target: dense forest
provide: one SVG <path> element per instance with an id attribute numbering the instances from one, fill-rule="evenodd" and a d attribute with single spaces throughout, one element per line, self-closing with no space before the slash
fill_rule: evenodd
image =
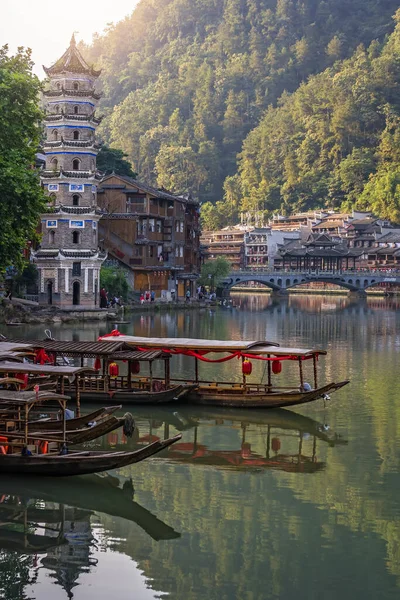
<path id="1" fill-rule="evenodd" d="M 283 211 L 327 205 L 373 204 L 380 214 L 396 215 L 396 201 L 388 202 L 388 189 L 396 189 L 396 157 L 392 151 L 397 139 L 400 32 L 393 33 L 395 23 L 392 17 L 399 4 L 394 0 L 173 0 L 141 0 L 131 15 L 94 38 L 91 46 L 81 48 L 88 59 L 102 68 L 101 83 L 103 90 L 102 110 L 105 116 L 100 132 L 106 142 L 126 153 L 139 177 L 177 193 L 192 192 L 203 201 L 203 217 L 208 226 L 217 226 L 236 219 L 239 210 Z"/>

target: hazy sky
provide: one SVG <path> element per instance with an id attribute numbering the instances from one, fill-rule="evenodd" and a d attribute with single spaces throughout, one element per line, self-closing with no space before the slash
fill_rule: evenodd
<path id="1" fill-rule="evenodd" d="M 18 46 L 24 46 L 32 49 L 35 66 L 34 71 L 41 78 L 45 77 L 41 65 L 49 66 L 55 62 L 63 53 L 68 46 L 74 30 L 77 41 L 90 42 L 94 32 L 101 33 L 108 23 L 119 21 L 132 12 L 138 0 L 74 0 L 67 2 L 52 0 L 0 0 L 0 46 L 8 44 L 11 51 L 15 51 Z"/>

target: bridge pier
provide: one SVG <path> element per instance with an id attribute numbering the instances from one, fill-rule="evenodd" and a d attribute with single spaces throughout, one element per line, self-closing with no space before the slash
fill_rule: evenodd
<path id="1" fill-rule="evenodd" d="M 365 290 L 361 289 L 359 290 L 350 290 L 348 293 L 348 298 L 351 299 L 357 300 L 359 299 L 363 299 L 367 297 L 367 294 Z"/>
<path id="2" fill-rule="evenodd" d="M 280 298 L 288 296 L 289 292 L 288 290 L 283 288 L 283 289 L 276 290 L 272 289 L 271 292 L 270 297 L 273 298 Z"/>

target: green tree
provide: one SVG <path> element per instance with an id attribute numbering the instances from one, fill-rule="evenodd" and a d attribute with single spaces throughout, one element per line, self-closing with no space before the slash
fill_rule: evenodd
<path id="1" fill-rule="evenodd" d="M 23 253 L 28 241 L 35 239 L 40 213 L 44 210 L 45 204 L 44 195 L 40 186 L 38 173 L 34 167 L 36 154 L 40 139 L 42 114 L 38 107 L 38 96 L 41 86 L 37 77 L 32 74 L 31 52 L 22 48 L 13 56 L 8 55 L 8 46 L 0 48 L 0 219 L 1 226 L 0 247 L 0 273 L 10 264 L 22 269 L 23 261 Z"/>
<path id="2" fill-rule="evenodd" d="M 113 172 L 118 175 L 136 178 L 137 174 L 133 171 L 130 163 L 126 160 L 127 156 L 122 150 L 111 148 L 107 145 L 103 145 L 100 150 L 97 156 L 97 168 L 106 175 L 108 175 Z"/>
<path id="3" fill-rule="evenodd" d="M 231 264 L 225 257 L 219 257 L 214 260 L 208 261 L 203 264 L 201 271 L 201 275 L 199 279 L 200 285 L 209 286 L 213 292 L 221 281 L 230 273 L 231 269 Z"/>
<path id="4" fill-rule="evenodd" d="M 108 293 L 109 297 L 114 296 L 120 297 L 126 301 L 129 293 L 129 285 L 126 278 L 124 269 L 110 266 L 102 266 L 100 272 L 100 287 L 105 288 Z"/>

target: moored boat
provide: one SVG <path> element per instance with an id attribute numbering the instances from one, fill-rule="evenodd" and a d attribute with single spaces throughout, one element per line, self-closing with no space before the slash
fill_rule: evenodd
<path id="1" fill-rule="evenodd" d="M 101 338 L 102 341 L 109 343 L 117 339 L 128 344 L 133 350 L 138 348 L 150 350 L 162 349 L 172 355 L 184 355 L 194 359 L 194 379 L 190 381 L 171 377 L 171 381 L 194 385 L 187 393 L 187 400 L 195 403 L 240 408 L 283 408 L 311 402 L 320 398 L 327 399 L 329 394 L 347 385 L 350 381 L 329 382 L 321 386 L 318 382 L 318 358 L 327 354 L 325 350 L 282 347 L 275 343 L 259 341 L 229 341 L 180 338 L 146 338 L 134 336 L 121 335 L 117 330 Z M 201 380 L 199 376 L 199 362 L 222 363 L 233 359 L 241 359 L 242 382 L 210 381 Z M 282 365 L 288 361 L 295 361 L 298 365 L 298 381 L 292 386 L 279 386 L 272 380 L 282 371 Z M 252 382 L 251 377 L 253 361 L 264 361 L 267 368 L 267 383 Z M 313 387 L 305 381 L 304 366 L 308 360 L 313 364 Z"/>

